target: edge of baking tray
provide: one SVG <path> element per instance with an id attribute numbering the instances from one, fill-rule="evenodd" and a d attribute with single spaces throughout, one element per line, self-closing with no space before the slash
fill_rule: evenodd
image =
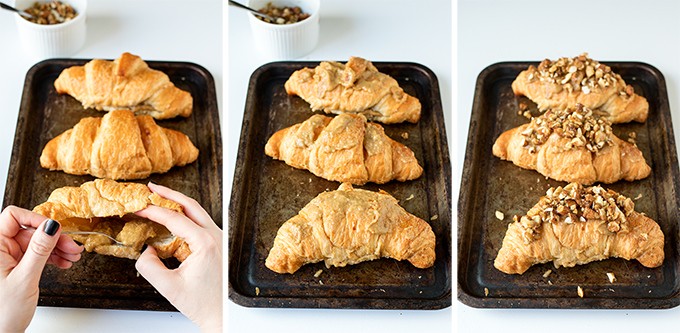
<path id="1" fill-rule="evenodd" d="M 511 297 L 497 298 L 491 297 L 487 298 L 477 297 L 469 294 L 461 284 L 460 273 L 461 257 L 457 258 L 459 270 L 457 282 L 458 300 L 464 304 L 476 308 L 526 308 L 619 309 L 667 309 L 677 307 L 680 303 L 680 291 L 667 298 L 648 299 L 628 298 L 604 299 L 542 297 L 538 298 L 531 298 Z M 481 87 L 490 75 L 506 66 L 538 64 L 538 61 L 510 61 L 494 63 L 482 70 L 476 79 L 474 99 L 472 108 L 461 181 L 460 189 L 469 188 L 473 177 L 478 171 L 471 168 L 471 163 L 477 156 L 479 149 L 475 149 L 476 143 L 474 139 L 479 130 L 479 122 L 483 121 L 481 113 L 481 103 L 486 103 L 481 98 Z M 679 176 L 680 172 L 672 122 L 669 102 L 667 98 L 659 104 L 659 108 L 668 112 L 661 112 L 662 121 L 668 125 L 667 129 L 670 134 L 663 138 L 665 146 L 673 148 L 668 150 L 668 161 L 671 173 Z M 471 192 L 466 196 L 459 196 L 457 211 L 458 223 L 457 227 L 458 243 L 458 254 L 462 253 L 463 242 L 461 237 L 465 218 L 476 193 Z M 658 79 L 659 89 L 655 97 L 668 95 L 665 79 L 663 75 L 656 67 L 644 62 L 600 61 L 609 65 L 633 65 L 650 72 Z M 673 181 L 673 189 L 680 189 L 680 179 L 676 177 Z M 680 207 L 680 199 L 676 190 L 675 202 L 676 207 Z"/>
<path id="2" fill-rule="evenodd" d="M 221 130 L 214 78 L 206 68 L 196 63 L 175 61 L 155 61 L 144 61 L 152 67 L 157 64 L 162 64 L 166 66 L 189 68 L 203 76 L 206 81 L 207 89 L 206 109 L 213 124 L 214 134 L 212 146 L 214 149 L 212 153 L 213 162 L 216 167 L 217 184 L 210 185 L 218 195 L 220 199 L 218 203 L 213 203 L 212 211 L 215 222 L 219 227 L 223 229 L 222 188 L 222 149 Z M 108 304 L 107 309 L 143 310 L 162 311 L 179 311 L 163 297 L 156 299 L 138 299 L 103 297 L 76 298 L 56 295 L 39 295 L 39 306 L 94 308 L 104 308 L 101 304 Z M 54 58 L 41 61 L 33 65 L 26 73 L 15 131 L 23 130 L 27 128 L 26 118 L 30 103 L 32 103 L 29 93 L 32 87 L 25 83 L 54 62 L 68 63 L 74 65 L 82 64 L 93 59 Z M 8 174 L 5 185 L 12 183 L 23 166 L 23 160 L 18 157 L 24 154 L 19 148 L 24 147 L 24 142 L 31 136 L 19 135 L 15 133 L 11 156 L 9 162 Z M 2 208 L 8 206 L 7 198 L 16 196 L 17 189 L 6 185 L 3 201 Z"/>
<path id="3" fill-rule="evenodd" d="M 233 265 L 238 266 L 238 260 L 233 259 L 235 252 L 240 252 L 235 246 L 242 243 L 233 240 L 234 235 L 243 235 L 242 229 L 246 227 L 241 223 L 237 228 L 230 222 L 228 227 L 229 247 L 228 297 L 235 304 L 246 307 L 275 308 L 325 308 L 405 310 L 437 310 L 451 307 L 452 301 L 451 272 L 448 287 L 440 298 L 432 299 L 397 299 L 333 298 L 266 297 L 253 297 L 242 294 L 232 285 L 231 276 Z M 424 72 L 428 76 L 433 78 L 432 84 L 434 88 L 429 94 L 438 94 L 432 100 L 433 117 L 440 123 L 444 124 L 443 109 L 437 76 L 432 70 L 421 64 L 410 62 L 372 62 L 376 64 L 395 64 L 412 66 Z M 250 187 L 251 180 L 244 178 L 245 168 L 236 167 L 234 174 L 232 192 L 228 214 L 228 221 L 233 221 L 237 210 L 241 210 L 246 202 L 239 197 L 235 197 L 236 189 L 240 192 Z M 248 150 L 241 143 L 248 139 L 253 131 L 251 118 L 255 116 L 254 112 L 247 112 L 253 109 L 252 100 L 248 99 L 246 102 L 236 162 L 252 158 L 248 154 Z M 445 127 L 439 133 L 439 138 L 442 143 L 441 147 L 443 170 L 449 170 L 449 176 L 445 180 L 447 195 L 451 190 L 451 179 L 450 174 L 451 166 Z M 263 73 L 280 64 L 298 64 L 302 67 L 319 65 L 319 61 L 279 61 L 265 64 L 256 69 L 251 75 L 249 80 L 250 84 Z M 444 235 L 449 245 L 446 250 L 451 258 L 451 219 L 452 203 L 449 199 L 448 203 L 449 225 L 449 232 Z M 251 94 L 254 85 L 249 84 L 247 95 Z M 452 258 L 448 263 L 448 271 L 451 271 Z M 450 194 L 445 196 L 450 199 Z"/>

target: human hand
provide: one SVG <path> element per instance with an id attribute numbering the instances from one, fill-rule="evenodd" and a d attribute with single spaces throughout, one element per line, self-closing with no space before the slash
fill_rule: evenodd
<path id="1" fill-rule="evenodd" d="M 24 332 L 28 326 L 36 310 L 39 293 L 39 280 L 46 262 L 63 269 L 70 268 L 73 262 L 80 260 L 83 247 L 78 245 L 69 237 L 61 234 L 59 223 L 25 209 L 12 206 L 7 206 L 0 215 L 0 332 Z M 32 227 L 36 230 L 25 230 L 22 226 Z"/>
<path id="2" fill-rule="evenodd" d="M 150 190 L 165 198 L 172 200 L 183 206 L 185 215 L 163 208 L 155 206 L 149 206 L 135 214 L 154 221 L 163 225 L 175 235 L 183 239 L 190 247 L 191 253 L 175 270 L 167 269 L 157 256 L 155 249 L 150 246 L 143 252 L 137 261 L 136 267 L 140 274 L 150 283 L 172 304 L 181 312 L 200 327 L 203 332 L 222 332 L 222 231 L 202 207 L 194 200 L 180 193 L 159 185 L 148 183 Z"/>

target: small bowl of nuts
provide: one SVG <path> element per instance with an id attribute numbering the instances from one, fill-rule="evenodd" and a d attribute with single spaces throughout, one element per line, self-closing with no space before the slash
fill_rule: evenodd
<path id="1" fill-rule="evenodd" d="M 25 51 L 31 56 L 40 59 L 71 56 L 83 47 L 86 37 L 86 8 L 87 0 L 40 1 L 32 0 L 15 0 L 15 8 L 22 10 L 33 16 L 29 19 L 15 13 L 15 20 L 20 40 Z"/>
<path id="2" fill-rule="evenodd" d="M 299 58 L 311 52 L 317 44 L 319 36 L 319 18 L 320 0 L 249 0 L 248 6 L 273 18 L 273 21 L 250 13 L 249 19 L 255 45 L 258 51 L 266 57 L 272 60 L 282 60 Z"/>

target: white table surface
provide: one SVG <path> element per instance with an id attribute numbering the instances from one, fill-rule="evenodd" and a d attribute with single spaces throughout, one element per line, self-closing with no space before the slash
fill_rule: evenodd
<path id="1" fill-rule="evenodd" d="M 653 65 L 664 74 L 668 90 L 676 142 L 680 125 L 680 108 L 678 96 L 680 77 L 680 1 L 583 1 L 526 1 L 459 0 L 458 10 L 457 109 L 454 113 L 453 145 L 451 150 L 454 179 L 454 193 L 458 193 L 475 83 L 478 74 L 487 66 L 500 61 L 539 61 L 543 59 L 577 55 L 586 50 L 593 59 L 616 61 L 641 61 Z M 559 332 L 629 332 L 663 328 L 677 330 L 680 320 L 680 308 L 668 310 L 508 310 L 474 309 L 457 302 L 458 307 L 456 311 L 457 323 L 460 332 Z"/>
<path id="2" fill-rule="evenodd" d="M 320 40 L 315 50 L 298 60 L 345 60 L 354 55 L 377 61 L 407 61 L 421 63 L 433 70 L 437 75 L 442 93 L 442 99 L 448 134 L 451 127 L 451 86 L 452 82 L 451 65 L 451 2 L 447 0 L 428 1 L 388 0 L 322 0 Z M 228 319 L 227 327 L 230 332 L 345 332 L 412 332 L 416 331 L 451 332 L 451 308 L 434 311 L 347 310 L 301 309 L 268 309 L 240 307 L 229 300 L 227 305 Z M 229 45 L 228 58 L 228 110 L 223 126 L 226 194 L 230 193 L 237 147 L 249 78 L 254 70 L 268 61 L 256 53 L 250 39 L 250 30 L 245 12 L 234 9 L 228 12 L 228 29 Z"/>
<path id="3" fill-rule="evenodd" d="M 136 54 L 147 60 L 188 61 L 200 64 L 211 72 L 215 79 L 220 112 L 222 112 L 222 17 L 222 0 L 97 0 L 88 2 L 87 19 L 87 39 L 84 48 L 72 57 L 77 58 L 115 58 L 126 51 Z M 29 332 L 132 332 L 162 331 L 167 332 L 190 332 L 198 330 L 187 318 L 176 312 L 132 311 L 39 307 L 29 328 Z M 0 37 L 3 47 L 0 57 L 0 193 L 4 193 L 5 184 L 25 75 L 28 69 L 38 61 L 23 53 L 17 36 L 13 13 L 2 11 L 0 15 Z"/>

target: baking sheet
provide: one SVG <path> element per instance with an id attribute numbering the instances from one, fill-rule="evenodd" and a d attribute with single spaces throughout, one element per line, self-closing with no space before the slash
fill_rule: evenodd
<path id="1" fill-rule="evenodd" d="M 312 115 L 308 103 L 296 96 L 287 96 L 283 84 L 293 72 L 304 67 L 315 67 L 319 62 L 278 62 L 264 65 L 252 74 L 247 97 L 229 212 L 229 297 L 237 304 L 254 307 L 363 308 L 396 309 L 434 309 L 448 307 L 451 303 L 451 241 L 450 164 L 438 83 L 435 74 L 422 65 L 411 63 L 374 63 L 379 70 L 395 78 L 406 92 L 419 98 L 423 107 L 421 120 L 416 124 L 384 125 L 386 135 L 410 147 L 424 169 L 424 175 L 416 180 L 403 183 L 395 181 L 380 185 L 370 184 L 360 188 L 376 191 L 381 188 L 394 196 L 406 210 L 430 223 L 437 238 L 435 267 L 423 270 L 415 268 L 409 263 L 386 259 L 376 260 L 342 268 L 326 268 L 323 263 L 305 265 L 294 274 L 276 274 L 265 267 L 264 262 L 280 226 L 320 193 L 326 190 L 335 190 L 340 184 L 319 178 L 307 171 L 295 169 L 264 154 L 264 144 L 275 131 L 303 121 Z M 314 276 L 318 270 L 323 270 L 319 277 Z M 401 137 L 403 133 L 408 133 L 408 138 Z"/>
<path id="2" fill-rule="evenodd" d="M 507 275 L 495 269 L 493 264 L 512 216 L 525 214 L 551 186 L 562 186 L 567 183 L 547 179 L 535 171 L 524 170 L 507 161 L 502 161 L 492 155 L 492 143 L 504 131 L 530 121 L 517 113 L 519 102 L 526 103 L 534 115 L 538 115 L 535 104 L 525 97 L 515 97 L 510 84 L 521 71 L 538 62 L 505 62 L 489 66 L 479 76 L 477 80 L 458 206 L 458 298 L 465 304 L 475 307 L 529 308 L 669 308 L 680 304 L 678 270 L 678 192 L 680 176 L 665 81 L 662 74 L 655 68 L 647 64 L 634 62 L 605 62 L 641 95 L 647 98 L 650 106 L 649 119 L 644 123 L 617 124 L 613 126 L 614 133 L 625 140 L 630 132 L 637 132 L 637 144 L 652 169 L 651 176 L 643 180 L 631 182 L 622 181 L 604 186 L 631 198 L 641 197 L 634 201 L 636 209 L 658 222 L 665 236 L 665 261 L 661 267 L 652 269 L 645 268 L 636 261 L 610 259 L 570 268 L 555 269 L 551 263 L 534 266 L 522 275 Z M 617 281 L 611 284 L 607 277 L 607 272 L 614 273 Z M 503 212 L 506 218 L 500 222 L 495 216 L 496 211 Z M 579 286 L 584 290 L 584 297 L 580 298 L 576 293 Z M 548 277 L 542 275 L 549 270 L 553 271 Z"/>
<path id="3" fill-rule="evenodd" d="M 34 65 L 27 73 L 17 124 L 15 138 L 5 191 L 3 206 L 14 205 L 30 209 L 45 201 L 54 189 L 65 186 L 76 186 L 96 178 L 89 176 L 69 175 L 59 171 L 50 171 L 40 167 L 39 156 L 48 141 L 76 124 L 84 117 L 102 117 L 105 113 L 90 109 L 84 109 L 80 103 L 70 96 L 57 94 L 52 84 L 64 68 L 76 65 L 82 65 L 90 60 L 62 59 L 50 59 Z M 153 174 L 149 178 L 134 181 L 145 184 L 150 181 L 167 186 L 196 199 L 206 210 L 218 225 L 222 226 L 222 152 L 218 112 L 213 78 L 205 68 L 192 63 L 147 61 L 150 67 L 165 72 L 178 88 L 189 91 L 193 97 L 193 112 L 190 117 L 156 121 L 162 127 L 178 130 L 186 134 L 199 150 L 198 161 L 184 167 L 175 167 L 165 174 Z M 175 310 L 134 268 L 135 261 L 88 253 L 84 253 L 81 260 L 68 270 L 59 270 L 49 265 L 41 277 L 39 306 L 47 306 L 155 310 Z M 177 260 L 171 259 L 165 262 L 172 267 L 178 265 Z"/>

